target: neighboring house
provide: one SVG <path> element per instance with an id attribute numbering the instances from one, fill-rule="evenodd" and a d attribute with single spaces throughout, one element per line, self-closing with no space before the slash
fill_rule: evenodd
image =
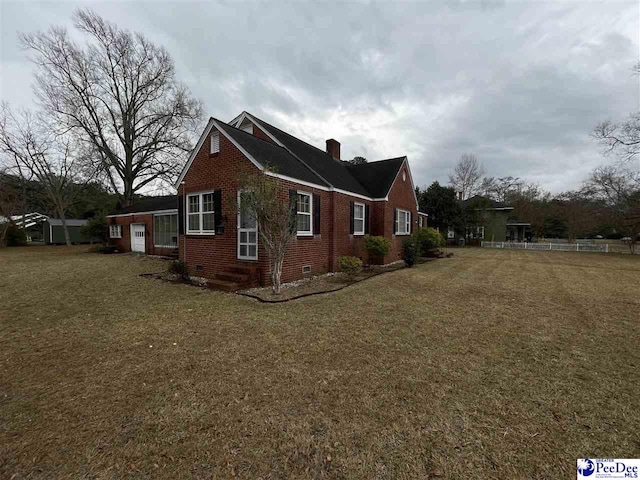
<path id="1" fill-rule="evenodd" d="M 421 223 L 426 227 L 426 216 L 420 215 L 409 163 L 405 156 L 357 165 L 340 160 L 340 143 L 332 139 L 326 140 L 326 151 L 317 148 L 244 111 L 229 124 L 211 117 L 176 183 L 178 195 L 173 207 L 169 198 L 152 206 L 136 206 L 109 216 L 112 240 L 123 249 L 153 253 L 164 251 L 164 241 L 157 242 L 156 226 L 160 218 L 176 226 L 171 231 L 171 246 L 178 245 L 180 259 L 187 264 L 191 275 L 206 277 L 222 288 L 231 290 L 247 284 L 267 284 L 269 280 L 268 258 L 261 244 L 255 221 L 240 214 L 240 175 L 264 172 L 279 181 L 286 193 L 281 200 L 295 205 L 297 235 L 287 248 L 281 279 L 285 282 L 311 275 L 337 271 L 339 256 L 351 255 L 367 259 L 363 243 L 365 234 L 380 235 L 390 239 L 392 247 L 384 262 L 388 263 L 401 259 L 402 241 Z"/>
<path id="2" fill-rule="evenodd" d="M 65 244 L 66 242 L 62 219 L 48 218 L 42 222 L 44 241 L 47 244 Z M 92 240 L 85 237 L 81 232 L 82 227 L 88 223 L 88 220 L 78 219 L 66 219 L 66 223 L 71 243 L 77 244 L 84 243 L 88 243 Z"/>
<path id="3" fill-rule="evenodd" d="M 462 202 L 464 220 L 460 229 L 456 230 L 449 228 L 447 237 L 451 243 L 460 244 L 463 238 L 466 245 L 479 245 L 482 240 L 499 242 L 510 241 L 523 241 L 530 240 L 530 224 L 517 220 L 514 214 L 514 207 L 482 196 L 477 195 Z"/>
<path id="4" fill-rule="evenodd" d="M 169 256 L 177 256 L 178 240 L 178 219 L 177 198 L 174 194 L 169 196 L 149 197 L 137 202 L 132 206 L 121 209 L 106 217 L 109 228 L 109 236 L 111 243 L 117 246 L 120 251 L 126 252 L 130 251 L 149 254 Z"/>

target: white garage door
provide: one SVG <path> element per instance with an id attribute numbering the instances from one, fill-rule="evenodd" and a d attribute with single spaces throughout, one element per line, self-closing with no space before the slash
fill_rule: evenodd
<path id="1" fill-rule="evenodd" d="M 145 224 L 131 224 L 130 228 L 131 238 L 131 250 L 134 252 L 138 252 L 145 253 Z"/>

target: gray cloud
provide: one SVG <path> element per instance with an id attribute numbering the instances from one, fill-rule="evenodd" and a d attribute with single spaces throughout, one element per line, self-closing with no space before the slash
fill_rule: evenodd
<path id="1" fill-rule="evenodd" d="M 343 159 L 362 154 L 371 160 L 408 154 L 417 184 L 425 185 L 435 180 L 446 182 L 447 172 L 462 153 L 476 153 L 491 175 L 516 175 L 535 181 L 556 192 L 577 186 L 593 167 L 604 161 L 589 134 L 595 124 L 606 119 L 620 120 L 640 106 L 638 78 L 631 77 L 630 68 L 638 59 L 640 23 L 636 1 L 610 3 L 473 2 L 427 3 L 261 3 L 237 2 L 87 3 L 98 13 L 124 27 L 140 31 L 172 52 L 180 78 L 204 101 L 209 115 L 228 120 L 245 109 L 320 147 L 329 136 L 342 142 Z M 16 44 L 16 30 L 44 29 L 52 23 L 70 25 L 70 15 L 81 3 L 6 3 L 2 4 L 2 99 L 20 105 L 30 105 L 30 66 Z"/>

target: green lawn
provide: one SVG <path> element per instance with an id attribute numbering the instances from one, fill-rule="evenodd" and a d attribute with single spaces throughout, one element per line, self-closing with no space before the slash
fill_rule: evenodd
<path id="1" fill-rule="evenodd" d="M 163 271 L 167 264 L 154 258 L 83 253 L 84 247 L 36 247 L 0 250 L 0 478 L 391 478 L 574 478 L 577 457 L 640 458 L 640 257 L 581 253 L 456 250 L 453 257 L 382 275 L 335 293 L 272 306 L 248 298 L 138 277 L 138 273 Z"/>

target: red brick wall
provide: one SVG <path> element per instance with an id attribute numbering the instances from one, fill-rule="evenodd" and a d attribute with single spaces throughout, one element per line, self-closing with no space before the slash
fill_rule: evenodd
<path id="1" fill-rule="evenodd" d="M 282 201 L 289 202 L 289 189 L 308 192 L 319 197 L 321 204 L 320 232 L 308 237 L 300 236 L 294 239 L 288 247 L 282 273 L 282 282 L 303 278 L 302 266 L 310 265 L 312 274 L 318 274 L 337 270 L 339 256 L 352 255 L 368 260 L 363 245 L 363 236 L 350 235 L 350 201 L 359 202 L 370 206 L 370 235 L 383 235 L 392 240 L 392 250 L 385 259 L 386 263 L 399 259 L 403 237 L 393 235 L 393 222 L 394 208 L 402 208 L 412 211 L 414 228 L 417 224 L 417 210 L 409 176 L 407 171 L 406 181 L 402 181 L 402 173 L 393 185 L 388 202 L 375 202 L 364 200 L 344 194 L 308 187 L 292 182 L 281 180 Z M 256 173 L 257 169 L 225 136 L 220 134 L 220 153 L 210 155 L 210 138 L 206 139 L 201 149 L 197 154 L 179 189 L 179 195 L 214 190 L 222 190 L 222 214 L 225 224 L 224 232 L 216 235 L 180 235 L 180 258 L 186 262 L 192 275 L 211 278 L 229 267 L 245 264 L 259 267 L 261 283 L 269 284 L 269 269 L 267 255 L 259 239 L 258 261 L 241 261 L 237 259 L 237 222 L 236 197 L 239 184 L 239 176 L 244 173 Z M 261 129 L 254 125 L 254 136 L 271 141 Z"/>
<path id="2" fill-rule="evenodd" d="M 118 224 L 122 225 L 122 235 L 120 239 L 110 239 L 111 243 L 117 246 L 120 251 L 125 252 L 131 252 L 130 224 L 145 224 L 145 253 L 151 255 L 169 255 L 176 249 L 170 248 L 162 248 L 154 246 L 153 230 L 153 214 L 134 214 L 129 216 L 112 217 L 107 219 L 107 224 Z"/>
<path id="3" fill-rule="evenodd" d="M 416 231 L 418 223 L 418 214 L 414 191 L 413 190 L 409 172 L 405 163 L 397 176 L 389 194 L 389 202 L 383 202 L 382 217 L 384 228 L 384 236 L 388 238 L 392 239 L 392 246 L 389 255 L 385 257 L 385 263 L 389 263 L 398 260 L 402 258 L 402 243 L 406 236 L 402 235 L 394 235 L 394 221 L 395 209 L 398 208 L 410 211 L 412 216 L 412 232 Z M 403 171 L 405 174 L 405 179 L 403 182 Z"/>
<path id="4" fill-rule="evenodd" d="M 180 258 L 187 263 L 190 271 L 193 275 L 211 278 L 229 267 L 240 265 L 259 266 L 262 283 L 269 283 L 268 257 L 259 239 L 258 261 L 237 260 L 237 218 L 236 197 L 239 186 L 239 176 L 243 173 L 256 173 L 257 169 L 224 135 L 220 135 L 220 150 L 218 154 L 210 155 L 210 138 L 206 139 L 201 150 L 196 156 L 179 189 L 179 195 L 209 190 L 222 190 L 222 214 L 225 221 L 224 233 L 216 235 L 180 235 Z M 282 282 L 303 278 L 302 267 L 310 264 L 313 275 L 330 271 L 329 253 L 331 233 L 331 205 L 329 192 L 299 185 L 288 181 L 281 181 L 282 187 L 282 200 L 288 203 L 289 188 L 312 193 L 320 196 L 321 212 L 321 224 L 320 233 L 311 237 L 298 237 L 289 245 L 283 267 Z M 254 133 L 261 131 L 255 127 Z M 200 271 L 195 266 L 201 266 Z"/>

